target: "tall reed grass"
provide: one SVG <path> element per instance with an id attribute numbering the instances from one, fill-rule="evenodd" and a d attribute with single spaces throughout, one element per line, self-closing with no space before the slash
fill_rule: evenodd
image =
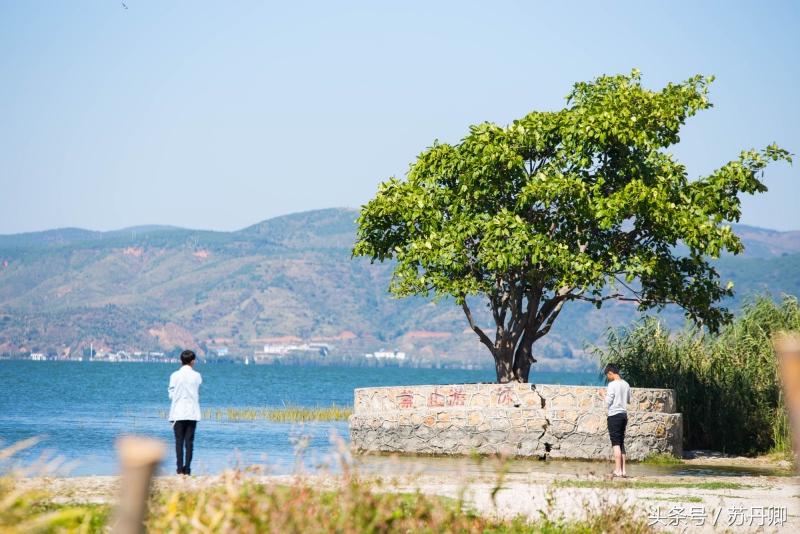
<path id="1" fill-rule="evenodd" d="M 607 347 L 594 349 L 602 363 L 614 362 L 620 365 L 624 377 L 634 387 L 661 387 L 676 389 L 678 411 L 683 414 L 684 447 L 691 449 L 712 449 L 730 453 L 749 454 L 790 451 L 788 422 L 783 403 L 775 357 L 771 342 L 772 333 L 783 330 L 800 330 L 800 308 L 796 297 L 787 296 L 779 303 L 760 295 L 746 304 L 737 318 L 715 336 L 695 327 L 687 327 L 682 331 L 673 334 L 654 318 L 646 318 L 630 328 L 610 331 L 607 337 Z"/>
<path id="2" fill-rule="evenodd" d="M 291 405 L 275 408 L 254 408 L 246 407 L 236 408 L 232 407 L 226 408 L 206 408 L 201 411 L 203 419 L 210 420 L 233 422 L 264 420 L 274 422 L 300 422 L 323 421 L 346 421 L 353 412 L 352 407 L 333 404 L 329 406 L 306 407 Z M 161 418 L 168 418 L 168 411 L 163 409 L 158 411 Z"/>

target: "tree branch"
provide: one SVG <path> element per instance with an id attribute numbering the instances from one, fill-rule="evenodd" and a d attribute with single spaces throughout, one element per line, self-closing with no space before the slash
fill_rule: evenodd
<path id="1" fill-rule="evenodd" d="M 593 303 L 603 302 L 607 300 L 615 300 L 623 302 L 633 302 L 639 304 L 678 304 L 678 302 L 671 300 L 666 300 L 660 301 L 638 297 L 628 297 L 620 293 L 616 293 L 602 297 L 589 297 L 581 295 L 571 295 L 569 300 L 581 300 Z"/>
<path id="2" fill-rule="evenodd" d="M 488 347 L 494 355 L 494 345 L 485 333 L 475 324 L 470 310 L 466 302 L 466 298 L 462 303 L 462 308 L 467 318 L 469 325 L 478 336 L 481 342 Z"/>
<path id="3" fill-rule="evenodd" d="M 563 302 L 574 288 L 567 286 L 563 286 L 554 296 L 543 304 L 537 315 L 537 322 L 540 324 L 545 321 L 559 304 Z M 576 295 L 571 296 L 575 297 Z"/>
<path id="4" fill-rule="evenodd" d="M 554 309 L 550 314 L 547 320 L 543 329 L 536 333 L 534 340 L 535 341 L 546 335 L 550 330 L 555 320 L 558 316 L 563 306 L 567 299 L 559 300 Z"/>

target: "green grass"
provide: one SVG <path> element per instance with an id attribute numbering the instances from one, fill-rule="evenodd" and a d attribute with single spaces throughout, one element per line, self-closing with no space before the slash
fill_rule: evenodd
<path id="1" fill-rule="evenodd" d="M 346 421 L 353 412 L 352 407 L 344 407 L 332 405 L 325 407 L 321 407 L 307 408 L 295 406 L 287 406 L 282 408 L 266 410 L 264 416 L 268 420 L 275 422 L 314 421 Z"/>
<path id="2" fill-rule="evenodd" d="M 57 514 L 63 511 L 79 510 L 83 513 L 83 518 L 79 532 L 90 533 L 101 533 L 106 531 L 106 527 L 111 516 L 112 507 L 104 504 L 97 504 L 83 503 L 79 505 L 59 503 L 54 503 L 51 501 L 44 501 L 32 506 L 30 511 L 33 515 L 46 513 Z M 56 531 L 62 529 L 69 530 L 74 527 L 69 522 L 60 524 L 56 523 L 50 526 L 51 530 Z"/>
<path id="3" fill-rule="evenodd" d="M 353 412 L 352 407 L 333 405 L 327 406 L 305 407 L 289 405 L 278 408 L 207 408 L 202 410 L 202 417 L 206 420 L 233 422 L 264 420 L 274 422 L 346 421 Z M 167 411 L 162 409 L 158 412 L 160 417 L 165 419 L 169 416 Z"/>
<path id="4" fill-rule="evenodd" d="M 654 453 L 645 457 L 640 463 L 644 464 L 653 465 L 678 465 L 683 463 L 682 460 L 670 454 L 664 453 Z"/>
<path id="5" fill-rule="evenodd" d="M 685 502 L 696 503 L 703 502 L 703 499 L 701 497 L 691 496 L 679 497 L 681 496 L 657 496 L 653 497 L 639 497 L 639 499 L 658 501 L 677 502 L 681 503 Z"/>
<path id="6" fill-rule="evenodd" d="M 683 482 L 659 482 L 628 480 L 612 481 L 574 480 L 558 480 L 554 484 L 559 487 L 592 488 L 615 489 L 659 489 L 684 488 L 710 490 L 733 489 L 742 489 L 752 487 L 744 484 L 730 482 L 701 482 L 697 483 Z"/>

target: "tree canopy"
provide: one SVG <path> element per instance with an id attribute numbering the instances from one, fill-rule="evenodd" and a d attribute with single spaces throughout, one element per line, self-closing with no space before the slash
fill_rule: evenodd
<path id="1" fill-rule="evenodd" d="M 435 143 L 417 157 L 404 180 L 393 177 L 381 184 L 375 197 L 362 207 L 353 255 L 370 257 L 372 261 L 397 260 L 389 290 L 396 295 L 452 296 L 463 309 L 468 323 L 495 359 L 498 381 L 528 380 L 534 342 L 548 333 L 565 303 L 582 299 L 599 307 L 607 300 L 632 301 L 641 311 L 676 303 L 690 318 L 714 331 L 731 316 L 720 300 L 732 294 L 732 284 L 723 284 L 711 261 L 725 251 L 738 254 L 744 247 L 729 225 L 741 217 L 741 195 L 767 191 L 762 174 L 769 161 L 792 160 L 789 153 L 773 143 L 762 150 L 747 150 L 709 175 L 690 180 L 685 167 L 665 149 L 679 142 L 679 131 L 689 117 L 712 106 L 707 97 L 712 78 L 698 75 L 655 91 L 643 88 L 638 70 L 628 75 L 606 76 L 574 85 L 563 110 L 530 113 L 506 126 L 486 122 L 472 126 L 459 144 Z M 466 297 L 470 295 L 485 295 L 495 323 L 493 339 L 474 319 Z"/>

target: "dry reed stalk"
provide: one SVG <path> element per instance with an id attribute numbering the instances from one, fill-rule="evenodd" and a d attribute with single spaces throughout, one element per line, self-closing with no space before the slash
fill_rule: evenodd
<path id="1" fill-rule="evenodd" d="M 792 441 L 795 457 L 800 457 L 800 333 L 781 331 L 773 335 L 773 344 L 779 367 L 785 403 L 788 412 L 792 433 Z"/>
<path id="2" fill-rule="evenodd" d="M 115 520 L 112 524 L 112 531 L 117 534 L 139 534 L 145 532 L 145 520 L 152 476 L 165 453 L 165 447 L 163 443 L 153 439 L 134 436 L 121 437 L 117 442 L 117 448 L 122 470 L 120 492 L 120 497 Z"/>

